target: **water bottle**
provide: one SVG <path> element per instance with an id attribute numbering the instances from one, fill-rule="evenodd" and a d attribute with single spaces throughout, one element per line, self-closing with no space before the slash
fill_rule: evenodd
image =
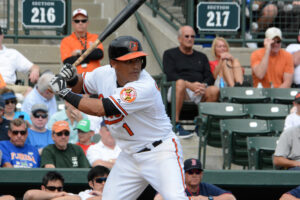
<path id="1" fill-rule="evenodd" d="M 261 82 L 259 82 L 257 86 L 257 88 L 263 88 L 263 86 Z"/>
<path id="2" fill-rule="evenodd" d="M 270 88 L 274 88 L 274 86 L 272 82 L 270 82 Z"/>
<path id="3" fill-rule="evenodd" d="M 224 88 L 225 87 L 225 83 L 224 82 L 223 77 L 220 77 L 219 88 Z"/>

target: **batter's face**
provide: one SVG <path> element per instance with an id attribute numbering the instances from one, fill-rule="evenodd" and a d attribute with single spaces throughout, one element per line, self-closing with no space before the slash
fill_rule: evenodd
<path id="1" fill-rule="evenodd" d="M 198 186 L 200 184 L 202 177 L 203 173 L 204 172 L 198 169 L 192 169 L 194 170 L 190 170 L 186 172 L 185 173 L 185 179 L 186 185 L 191 187 L 194 186 Z"/>
<path id="2" fill-rule="evenodd" d="M 139 58 L 131 59 L 132 60 L 123 61 L 111 60 L 111 66 L 115 68 L 117 77 L 118 84 L 123 87 L 126 83 L 135 81 L 139 79 L 140 74 L 142 67 L 142 59 L 140 56 Z"/>

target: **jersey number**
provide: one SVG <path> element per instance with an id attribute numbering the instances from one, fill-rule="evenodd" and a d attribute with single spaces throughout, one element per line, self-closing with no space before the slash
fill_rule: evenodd
<path id="1" fill-rule="evenodd" d="M 130 128 L 129 127 L 127 123 L 124 123 L 122 127 L 127 131 L 130 136 L 133 136 L 134 134 Z"/>

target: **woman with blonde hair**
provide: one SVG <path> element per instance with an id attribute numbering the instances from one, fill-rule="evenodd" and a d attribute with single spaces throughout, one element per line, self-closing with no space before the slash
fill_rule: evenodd
<path id="1" fill-rule="evenodd" d="M 239 61 L 235 58 L 229 53 L 229 45 L 227 41 L 222 37 L 217 37 L 213 40 L 212 47 L 212 53 L 215 59 L 214 61 L 209 61 L 210 65 L 211 71 L 215 79 L 215 85 L 219 87 L 220 83 L 220 80 L 223 79 L 226 86 L 231 87 L 236 86 L 240 86 L 242 85 L 244 80 L 243 73 L 243 69 Z"/>

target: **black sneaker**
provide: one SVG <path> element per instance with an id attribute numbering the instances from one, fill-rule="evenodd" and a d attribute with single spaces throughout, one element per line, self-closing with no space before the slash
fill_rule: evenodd
<path id="1" fill-rule="evenodd" d="M 178 137 L 181 138 L 186 139 L 184 138 L 189 138 L 193 136 L 193 133 L 186 130 L 182 127 L 180 123 L 178 123 L 177 125 L 176 123 L 175 129 L 176 131 L 175 132 Z"/>

